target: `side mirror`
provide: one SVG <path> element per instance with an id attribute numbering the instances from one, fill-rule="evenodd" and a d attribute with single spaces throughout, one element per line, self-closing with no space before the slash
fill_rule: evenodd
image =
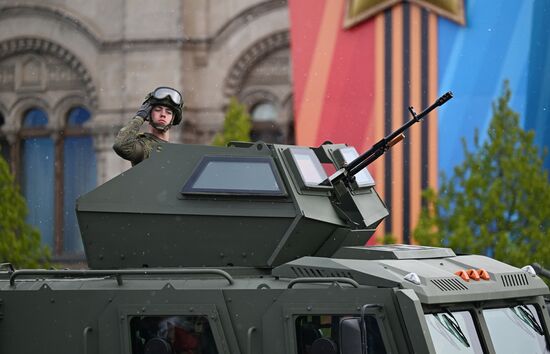
<path id="1" fill-rule="evenodd" d="M 352 317 L 354 318 L 344 318 L 340 320 L 339 327 L 339 332 L 340 354 L 362 354 L 361 323 L 360 318 Z"/>

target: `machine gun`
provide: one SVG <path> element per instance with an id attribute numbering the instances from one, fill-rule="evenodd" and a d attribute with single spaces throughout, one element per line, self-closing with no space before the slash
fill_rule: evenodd
<path id="1" fill-rule="evenodd" d="M 419 114 L 416 114 L 412 106 L 411 105 L 408 109 L 412 116 L 412 119 L 396 130 L 376 143 L 367 151 L 336 172 L 321 183 L 320 185 L 334 185 L 340 181 L 344 181 L 344 183 L 348 185 L 353 180 L 354 176 L 367 166 L 376 160 L 392 147 L 405 138 L 403 132 L 410 128 L 412 125 L 421 120 L 431 112 L 431 111 L 445 103 L 453 97 L 452 92 L 449 91 L 440 97 L 431 105 Z"/>
<path id="2" fill-rule="evenodd" d="M 334 191 L 331 197 L 331 202 L 338 215 L 353 229 L 365 229 L 372 226 L 365 223 L 364 215 L 361 210 L 362 208 L 358 206 L 351 191 L 353 189 L 351 186 L 356 174 L 358 173 L 381 156 L 392 147 L 405 138 L 403 132 L 415 123 L 421 120 L 434 109 L 444 104 L 453 97 L 450 91 L 440 97 L 431 105 L 419 114 L 416 114 L 412 106 L 408 108 L 413 118 L 396 130 L 376 143 L 367 151 L 350 162 L 349 164 L 345 165 L 329 177 L 319 184 L 323 186 L 332 186 Z"/>

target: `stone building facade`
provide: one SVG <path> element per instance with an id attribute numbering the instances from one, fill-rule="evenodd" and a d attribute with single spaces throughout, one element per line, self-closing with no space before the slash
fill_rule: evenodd
<path id="1" fill-rule="evenodd" d="M 129 163 L 117 157 L 111 149 L 117 130 L 133 116 L 146 94 L 156 86 L 171 86 L 183 90 L 185 104 L 183 124 L 174 127 L 171 134 L 175 143 L 208 143 L 223 124 L 224 110 L 233 95 L 247 105 L 253 118 L 253 138 L 273 142 L 293 142 L 293 121 L 290 67 L 288 7 L 285 0 L 34 0 L 20 1 L 0 0 L 0 140 L 3 155 L 9 163 L 20 184 L 29 204 L 31 222 L 41 230 L 43 241 L 51 247 L 57 260 L 82 259 L 82 249 L 74 216 L 74 199 L 80 194 L 112 178 L 130 167 Z"/>

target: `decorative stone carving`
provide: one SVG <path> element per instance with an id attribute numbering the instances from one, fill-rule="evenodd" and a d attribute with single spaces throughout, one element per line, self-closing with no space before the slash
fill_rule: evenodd
<path id="1" fill-rule="evenodd" d="M 15 65 L 11 64 L 8 64 L 4 65 L 0 65 L 0 91 L 14 91 Z"/>
<path id="2" fill-rule="evenodd" d="M 220 45 L 225 42 L 237 31 L 243 27 L 246 27 L 250 22 L 278 9 L 287 7 L 287 0 L 264 0 L 257 3 L 246 9 L 237 16 L 233 17 L 230 21 L 226 23 L 215 33 L 213 37 L 205 38 L 203 41 L 210 44 L 215 49 L 219 48 Z M 192 39 L 192 42 L 197 42 L 197 39 Z"/>
<path id="3" fill-rule="evenodd" d="M 231 69 L 228 76 L 225 81 L 224 86 L 224 94 L 228 97 L 237 96 L 240 91 L 243 87 L 243 83 L 251 69 L 268 55 L 280 49 L 287 48 L 289 47 L 289 31 L 283 31 L 281 32 L 275 33 L 256 42 L 245 52 L 243 54 Z"/>
<path id="4" fill-rule="evenodd" d="M 44 64 L 42 60 L 34 56 L 27 56 L 22 59 L 18 64 L 16 72 L 16 86 L 17 90 L 41 90 L 45 89 Z"/>
<path id="5" fill-rule="evenodd" d="M 31 59 L 22 63 L 20 82 L 21 84 L 20 89 L 31 88 L 35 89 L 39 87 L 45 88 L 46 81 L 51 79 L 52 85 L 61 85 L 56 88 L 71 86 L 72 87 L 77 81 L 85 92 L 91 107 L 97 107 L 97 94 L 95 86 L 88 71 L 78 58 L 61 46 L 45 39 L 24 37 L 26 38 L 16 38 L 0 43 L 0 63 L 9 58 L 19 55 L 33 54 L 33 58 L 44 57 L 50 57 L 55 58 L 58 62 L 63 64 L 63 67 L 56 68 L 57 72 L 45 74 L 47 70 L 52 70 L 51 66 L 46 67 L 44 62 L 39 66 L 37 61 L 41 59 Z M 3 90 L 2 81 L 0 81 L 0 90 Z M 40 83 L 44 86 L 34 86 Z M 75 74 L 79 78 L 75 81 Z M 4 80 L 4 74 L 2 74 L 2 80 Z M 52 63 L 51 59 L 48 64 Z"/>
<path id="6" fill-rule="evenodd" d="M 252 68 L 246 77 L 246 81 L 243 86 L 252 85 L 290 85 L 290 56 L 289 49 L 281 49 L 265 58 Z"/>
<path id="7" fill-rule="evenodd" d="M 270 92 L 265 90 L 253 90 L 250 92 L 245 92 L 239 96 L 239 100 L 250 108 L 251 108 L 258 103 L 266 101 L 270 102 L 274 104 L 279 105 L 279 100 L 277 96 Z"/>
<path id="8" fill-rule="evenodd" d="M 86 79 L 83 75 L 84 73 L 76 71 L 82 67 L 73 68 L 60 60 L 49 55 L 43 55 L 39 57 L 32 55 L 15 55 L 5 60 L 0 67 L 0 91 L 21 92 L 51 90 L 82 90 L 85 95 L 85 91 L 81 89 L 86 86 L 84 83 Z"/>
<path id="9" fill-rule="evenodd" d="M 77 66 L 76 70 L 57 60 L 52 60 L 47 64 L 46 68 L 48 75 L 48 84 L 47 82 L 48 89 L 76 89 L 81 87 L 83 82 L 85 79 L 82 75 L 82 73 L 77 72 L 78 68 Z"/>

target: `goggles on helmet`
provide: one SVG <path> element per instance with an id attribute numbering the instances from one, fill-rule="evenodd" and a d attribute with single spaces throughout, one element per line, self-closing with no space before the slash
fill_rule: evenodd
<path id="1" fill-rule="evenodd" d="M 181 95 L 177 90 L 167 87 L 159 87 L 154 90 L 151 95 L 155 98 L 159 100 L 161 100 L 167 97 L 169 97 L 172 102 L 177 105 L 180 106 L 183 104 L 183 100 Z"/>

